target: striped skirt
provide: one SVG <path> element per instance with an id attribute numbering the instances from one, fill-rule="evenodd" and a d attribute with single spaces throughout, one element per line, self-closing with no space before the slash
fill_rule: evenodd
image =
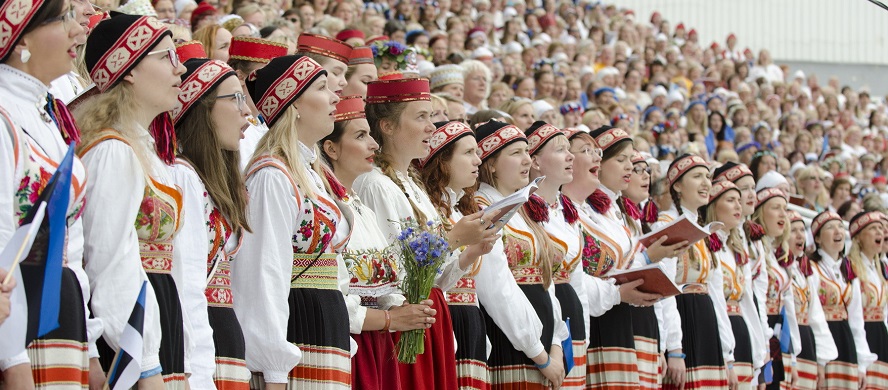
<path id="1" fill-rule="evenodd" d="M 304 288 L 291 288 L 288 301 L 290 313 L 287 329 L 287 340 L 299 347 L 303 355 L 300 363 L 289 372 L 288 389 L 312 390 L 331 389 L 347 389 L 351 388 L 349 319 L 343 296 L 339 290 Z M 251 379 L 251 389 L 265 389 L 265 382 L 261 373 L 254 372 Z"/>
<path id="2" fill-rule="evenodd" d="M 683 334 L 682 345 L 683 353 L 687 355 L 685 360 L 686 372 L 686 378 L 685 389 L 723 389 L 727 387 L 726 370 L 721 346 L 717 320 L 714 308 L 710 296 L 703 294 L 683 294 L 676 297 L 677 308 L 681 317 L 681 326 Z M 669 378 L 664 378 L 663 389 L 677 389 L 677 385 L 670 383 Z"/>
<path id="3" fill-rule="evenodd" d="M 586 373 L 586 342 L 585 321 L 581 302 L 573 287 L 568 283 L 555 284 L 555 292 L 561 306 L 562 316 L 562 322 L 570 317 L 570 333 L 572 341 L 573 362 L 574 366 L 568 373 L 562 384 L 562 389 L 582 389 L 585 387 Z"/>
<path id="4" fill-rule="evenodd" d="M 871 352 L 877 354 L 878 357 L 877 361 L 870 365 L 867 370 L 866 384 L 868 389 L 888 389 L 888 330 L 883 322 L 873 321 L 875 322 L 865 322 L 865 328 L 867 340 Z"/>
<path id="5" fill-rule="evenodd" d="M 816 390 L 817 375 L 816 346 L 813 331 L 809 325 L 799 325 L 801 351 L 797 357 L 797 363 L 796 368 L 798 375 L 798 383 L 795 384 L 794 388 L 800 390 Z"/>
<path id="6" fill-rule="evenodd" d="M 639 377 L 631 308 L 628 304 L 622 303 L 615 306 L 599 317 L 590 317 L 590 325 L 589 346 L 587 352 L 587 359 L 588 363 L 586 389 L 637 389 L 640 382 Z"/>
<path id="7" fill-rule="evenodd" d="M 208 311 L 209 323 L 213 330 L 213 336 L 215 351 L 216 370 L 213 379 L 218 390 L 248 390 L 251 375 L 245 364 L 245 343 L 242 330 L 232 307 L 221 307 L 209 306 Z"/>
<path id="8" fill-rule="evenodd" d="M 59 327 L 43 336 L 32 341 L 28 346 L 27 350 L 36 389 L 58 389 L 87 388 L 88 384 L 89 356 L 88 358 L 86 319 L 82 292 L 77 278 L 73 271 L 66 267 L 62 269 L 60 295 Z M 28 300 L 39 299 L 42 295 L 44 268 L 21 262 L 22 281 Z M 30 321 L 37 321 L 39 312 L 29 311 Z M 39 306 L 38 300 L 31 308 Z"/>
<path id="9" fill-rule="evenodd" d="M 825 372 L 826 389 L 854 389 L 858 388 L 858 382 L 859 378 L 855 345 L 852 333 L 847 319 L 838 321 L 827 321 L 828 326 L 838 350 L 838 358 L 826 364 Z"/>
<path id="10" fill-rule="evenodd" d="M 741 388 L 749 388 L 754 378 L 752 346 L 748 327 L 743 317 L 739 313 L 729 315 L 729 317 L 735 342 L 734 356 L 735 360 L 733 369 Z"/>
<path id="11" fill-rule="evenodd" d="M 522 352 L 515 349 L 508 338 L 490 317 L 486 313 L 482 305 L 488 337 L 492 345 L 492 351 L 488 359 L 491 382 L 491 389 L 514 390 L 545 390 L 550 388 L 548 381 L 535 366 L 533 361 Z M 547 290 L 540 284 L 522 284 L 518 286 L 524 293 L 535 310 L 543 325 L 543 331 L 540 340 L 546 349 L 551 348 L 554 330 L 553 304 Z"/>
<path id="12" fill-rule="evenodd" d="M 184 390 L 186 386 L 186 380 L 184 370 L 184 340 L 183 317 L 177 289 L 174 280 L 170 274 L 148 272 L 146 276 L 154 291 L 159 310 L 162 335 L 159 356 L 164 384 L 167 390 Z M 100 355 L 100 362 L 103 368 L 107 372 L 111 365 L 116 352 L 100 338 L 97 345 Z"/>
<path id="13" fill-rule="evenodd" d="M 791 378 L 791 357 L 781 351 L 780 346 L 779 335 L 775 334 L 769 341 L 770 349 L 770 355 L 772 360 L 773 380 L 766 388 L 769 390 L 775 390 L 783 388 L 787 386 Z M 775 315 L 767 315 L 768 325 L 772 330 L 778 324 L 782 324 L 783 320 L 783 316 L 779 314 Z"/>
<path id="14" fill-rule="evenodd" d="M 460 304 L 456 305 L 452 304 L 449 307 L 452 319 L 454 334 L 457 340 L 456 361 L 456 368 L 458 388 L 462 390 L 475 389 L 489 389 L 489 371 L 487 365 L 487 342 L 486 329 L 483 316 L 479 307 L 474 305 Z"/>
<path id="15" fill-rule="evenodd" d="M 640 388 L 659 389 L 661 380 L 660 365 L 659 339 L 660 339 L 658 322 L 655 310 L 652 306 L 650 307 L 630 307 L 635 344 L 638 368 L 639 382 Z"/>
<path id="16" fill-rule="evenodd" d="M 415 364 L 407 364 L 397 363 L 402 387 L 406 389 L 429 390 L 457 389 L 457 381 L 453 324 L 449 308 L 442 292 L 439 288 L 432 288 L 429 299 L 433 300 L 433 308 L 437 311 L 435 317 L 436 321 L 434 325 L 425 331 L 424 348 L 424 353 L 417 356 Z M 396 345 L 401 333 L 394 333 L 394 341 Z M 348 324 L 347 318 L 345 322 L 346 328 Z"/>
<path id="17" fill-rule="evenodd" d="M 351 334 L 358 347 L 356 355 L 352 359 L 352 390 L 401 390 L 402 388 L 398 371 L 397 356 L 394 343 L 391 336 L 388 332 L 376 331 L 365 331 L 359 334 Z"/>

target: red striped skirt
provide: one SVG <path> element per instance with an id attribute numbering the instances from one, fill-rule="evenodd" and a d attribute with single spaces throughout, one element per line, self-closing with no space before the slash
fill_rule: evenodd
<path id="1" fill-rule="evenodd" d="M 873 321 L 875 322 L 865 322 L 865 327 L 866 335 L 869 347 L 872 353 L 875 353 L 878 357 L 877 361 L 870 365 L 867 369 L 867 374 L 866 383 L 868 389 L 888 389 L 888 330 L 883 322 Z"/>
<path id="2" fill-rule="evenodd" d="M 562 321 L 570 317 L 570 333 L 572 341 L 572 349 L 574 366 L 567 375 L 562 384 L 562 389 L 583 389 L 585 386 L 587 368 L 585 322 L 583 311 L 582 304 L 573 287 L 568 283 L 555 284 L 556 296 L 561 306 L 562 316 Z"/>
<path id="3" fill-rule="evenodd" d="M 251 375 L 245 364 L 245 344 L 242 330 L 232 307 L 221 307 L 209 306 L 208 311 L 209 322 L 213 330 L 213 335 L 216 358 L 216 368 L 213 380 L 218 390 L 248 390 Z"/>
<path id="4" fill-rule="evenodd" d="M 631 307 L 633 329 L 636 351 L 637 364 L 638 364 L 639 385 L 641 388 L 654 389 L 659 389 L 661 384 L 659 338 L 659 331 L 657 319 L 654 308 L 652 307 Z"/>
<path id="5" fill-rule="evenodd" d="M 67 389 L 88 387 L 88 377 L 89 363 L 84 304 L 80 285 L 73 271 L 66 267 L 62 270 L 60 297 L 59 327 L 43 336 L 32 341 L 28 346 L 27 350 L 36 389 Z M 42 291 L 36 291 L 28 287 L 42 287 L 43 268 L 21 263 L 21 269 L 26 295 L 42 294 Z M 40 280 L 40 283 L 28 283 L 29 280 Z"/>
<path id="6" fill-rule="evenodd" d="M 726 369 L 723 357 L 717 320 L 714 307 L 709 296 L 704 294 L 683 294 L 676 297 L 677 307 L 681 317 L 681 324 L 683 335 L 682 344 L 683 352 L 688 356 L 685 360 L 686 370 L 686 378 L 685 389 L 723 389 L 727 387 Z M 669 383 L 668 378 L 664 378 L 663 389 L 678 389 L 675 384 Z"/>
<path id="7" fill-rule="evenodd" d="M 507 337 L 490 317 L 485 314 L 484 316 L 488 337 L 492 345 L 492 351 L 488 360 L 491 382 L 491 389 L 504 390 L 542 390 L 550 388 L 548 381 L 534 365 L 533 361 L 522 352 L 515 349 Z M 535 310 L 543 325 L 541 341 L 547 350 L 551 347 L 554 328 L 553 308 L 550 296 L 541 284 L 520 284 L 519 287 L 524 293 Z"/>
<path id="8" fill-rule="evenodd" d="M 825 368 L 825 379 L 826 383 L 825 388 L 829 390 L 848 389 L 857 389 L 859 377 L 855 345 L 852 333 L 847 319 L 839 321 L 827 321 L 828 326 L 838 349 L 838 359 L 828 362 Z"/>
<path id="9" fill-rule="evenodd" d="M 615 306 L 599 317 L 590 317 L 590 325 L 589 346 L 587 352 L 587 360 L 588 364 L 586 385 L 586 389 L 637 389 L 640 383 L 631 308 L 628 304 L 622 303 Z"/>
<path id="10" fill-rule="evenodd" d="M 449 306 L 453 323 L 454 333 L 457 341 L 456 360 L 456 367 L 458 386 L 460 390 L 466 390 L 475 389 L 484 390 L 489 388 L 489 370 L 487 364 L 487 340 L 485 323 L 479 307 L 474 305 L 453 304 Z"/>

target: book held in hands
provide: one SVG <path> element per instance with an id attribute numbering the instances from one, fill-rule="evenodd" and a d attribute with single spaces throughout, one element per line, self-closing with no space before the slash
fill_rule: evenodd
<path id="1" fill-rule="evenodd" d="M 702 227 L 686 215 L 682 216 L 657 230 L 644 235 L 640 237 L 639 242 L 646 247 L 649 247 L 664 235 L 668 237 L 663 245 L 667 246 L 676 244 L 683 241 L 687 241 L 688 245 L 692 245 L 716 231 L 721 229 L 724 225 L 720 222 L 714 222 Z"/>

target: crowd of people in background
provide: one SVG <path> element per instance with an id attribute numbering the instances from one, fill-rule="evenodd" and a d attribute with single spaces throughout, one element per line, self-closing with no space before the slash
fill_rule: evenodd
<path id="1" fill-rule="evenodd" d="M 155 0 L 0 0 L 0 247 L 6 247 L 39 199 L 70 147 L 74 148 L 57 329 L 35 338 L 20 353 L 0 359 L 0 387 L 11 389 L 116 388 L 120 366 L 137 361 L 138 381 L 124 385 L 148 389 L 638 389 L 888 389 L 888 158 L 888 101 L 881 97 L 775 63 L 767 48 L 748 49 L 735 34 L 708 44 L 676 15 L 643 15 L 598 1 L 443 0 L 335 1 Z M 427 299 L 407 303 L 402 290 L 406 257 L 395 249 L 405 220 L 428 226 L 451 248 Z M 32 311 L 42 292 L 43 266 L 26 260 L 0 288 L 0 326 L 19 320 L 10 300 L 26 298 Z M 698 242 L 640 241 L 646 235 L 685 217 L 702 226 L 717 221 L 724 227 Z M 644 268 L 661 270 L 686 292 L 665 297 L 644 287 L 644 279 L 616 285 L 614 274 Z M 543 176 L 536 191 L 510 220 L 496 225 L 483 210 Z M 397 346 L 403 332 L 424 329 L 424 350 L 412 364 L 398 361 Z M 126 350 L 132 311 L 144 299 L 141 351 Z"/>

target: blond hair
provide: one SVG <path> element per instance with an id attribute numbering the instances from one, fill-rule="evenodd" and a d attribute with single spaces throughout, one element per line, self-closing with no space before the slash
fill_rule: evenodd
<path id="1" fill-rule="evenodd" d="M 111 131 L 125 140 L 131 147 L 146 177 L 151 175 L 154 170 L 149 153 L 156 155 L 156 151 L 143 147 L 140 138 L 147 129 L 140 129 L 132 119 L 139 116 L 140 106 L 136 99 L 134 90 L 132 85 L 123 81 L 103 93 L 88 99 L 74 110 L 73 115 L 81 131 L 81 142 L 78 146 L 77 153 L 82 154 L 86 147 L 98 141 L 107 131 Z"/>
<path id="2" fill-rule="evenodd" d="M 861 245 L 858 240 L 852 238 L 850 250 L 848 252 L 847 256 L 852 266 L 853 271 L 862 282 L 868 282 L 868 271 L 863 257 Z"/>
<path id="3" fill-rule="evenodd" d="M 788 215 L 786 217 L 786 222 L 783 229 L 779 236 L 771 238 L 767 233 L 767 226 L 764 222 L 764 207 L 757 207 L 751 217 L 752 221 L 762 226 L 766 230 L 766 234 L 762 239 L 763 245 L 766 251 L 770 251 L 772 252 L 781 247 L 784 249 L 784 253 L 788 253 L 788 240 L 791 234 L 791 224 Z"/>
<path id="4" fill-rule="evenodd" d="M 306 161 L 301 157 L 300 144 L 296 123 L 298 112 L 292 104 L 282 113 L 280 118 L 273 124 L 265 135 L 261 138 L 251 159 L 251 164 L 263 155 L 271 155 L 283 161 L 288 173 L 304 195 L 312 199 L 317 199 L 313 182 L 309 177 L 309 173 L 305 167 Z"/>

